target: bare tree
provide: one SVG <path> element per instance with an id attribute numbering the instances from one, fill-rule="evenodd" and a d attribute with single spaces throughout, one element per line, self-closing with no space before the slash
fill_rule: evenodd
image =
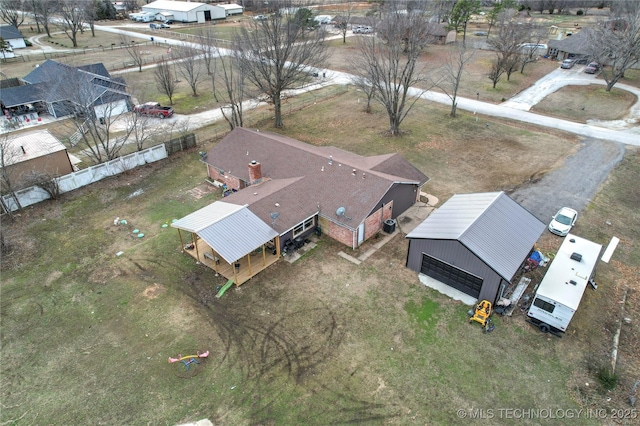
<path id="1" fill-rule="evenodd" d="M 234 50 L 232 54 L 246 74 L 247 80 L 256 86 L 267 98 L 274 107 L 275 127 L 283 128 L 281 100 L 284 92 L 289 89 L 297 87 L 307 79 L 310 70 L 324 65 L 327 57 L 324 29 L 320 28 L 313 30 L 288 15 L 282 14 L 276 14 L 263 21 L 252 21 L 248 27 L 242 27 L 234 41 Z"/>
<path id="2" fill-rule="evenodd" d="M 450 113 L 450 117 L 455 117 L 457 109 L 457 96 L 464 70 L 464 68 L 473 58 L 475 51 L 476 50 L 468 49 L 464 45 L 460 46 L 453 46 L 451 50 L 450 50 L 443 68 L 444 74 L 441 81 L 438 85 L 451 100 L 452 101 Z"/>
<path id="3" fill-rule="evenodd" d="M 150 140 L 158 134 L 158 130 L 155 121 L 149 115 L 142 115 L 134 113 L 129 113 L 124 118 L 125 126 L 129 131 L 130 135 L 128 140 L 133 143 L 134 143 L 137 151 L 141 151 L 145 149 Z"/>
<path id="4" fill-rule="evenodd" d="M 516 70 L 522 54 L 522 45 L 528 38 L 529 30 L 522 25 L 518 25 L 515 18 L 516 11 L 512 9 L 507 9 L 499 14 L 496 26 L 498 33 L 486 42 L 495 50 L 497 58 L 488 77 L 493 81 L 493 88 L 495 88 L 500 78 L 505 72 L 510 76 L 513 71 Z"/>
<path id="5" fill-rule="evenodd" d="M 162 93 L 166 95 L 169 99 L 170 104 L 173 105 L 173 96 L 177 86 L 177 82 L 174 75 L 170 65 L 167 60 L 163 57 L 161 61 L 157 66 L 154 71 L 154 77 L 156 84 L 157 89 Z"/>
<path id="6" fill-rule="evenodd" d="M 214 97 L 217 102 L 221 104 L 220 108 L 223 116 L 230 126 L 232 130 L 236 127 L 243 127 L 243 101 L 247 92 L 246 77 L 246 73 L 243 69 L 240 62 L 234 56 L 221 60 L 218 73 L 220 75 L 212 77 Z M 222 80 L 224 87 L 219 91 L 216 86 L 216 77 Z"/>
<path id="7" fill-rule="evenodd" d="M 51 37 L 50 23 L 52 14 L 55 12 L 56 3 L 48 0 L 30 0 L 30 9 L 33 14 L 35 20 L 38 27 L 38 32 L 40 32 L 40 24 L 45 31 L 48 37 Z"/>
<path id="8" fill-rule="evenodd" d="M 346 6 L 341 10 L 342 14 L 335 18 L 337 28 L 338 28 L 342 36 L 343 41 L 346 45 L 346 35 L 349 27 L 351 23 L 351 19 L 356 5 L 356 3 L 351 0 L 346 0 Z"/>
<path id="9" fill-rule="evenodd" d="M 18 162 L 22 154 L 20 147 L 18 147 L 6 133 L 0 137 L 0 194 L 5 194 L 9 195 L 15 204 L 18 210 L 22 208 L 22 207 L 16 192 L 17 188 L 15 186 L 14 177 L 15 167 L 11 167 Z M 2 200 L 4 210 L 11 215 L 12 209 Z"/>
<path id="10" fill-rule="evenodd" d="M 142 67 L 144 63 L 144 60 L 141 48 L 133 39 L 123 34 L 120 34 L 121 46 L 122 44 L 129 55 L 133 63 L 139 68 L 139 72 L 142 72 Z"/>
<path id="11" fill-rule="evenodd" d="M 362 76 L 354 75 L 351 80 L 354 85 L 366 95 L 367 100 L 365 108 L 365 113 L 371 113 L 372 109 L 371 108 L 371 102 L 373 98 L 375 90 L 376 90 L 376 86 L 371 83 L 366 77 Z"/>
<path id="12" fill-rule="evenodd" d="M 177 50 L 179 59 L 177 62 L 178 73 L 186 80 L 192 91 L 192 96 L 197 97 L 198 83 L 203 79 L 202 62 L 200 59 L 200 51 L 186 44 L 184 44 Z"/>
<path id="13" fill-rule="evenodd" d="M 537 61 L 541 53 L 546 53 L 546 49 L 540 47 L 546 45 L 542 42 L 546 40 L 547 32 L 546 28 L 534 24 L 530 25 L 525 24 L 523 29 L 528 31 L 529 36 L 525 43 L 521 45 L 521 51 L 519 56 L 520 66 L 520 73 L 524 73 L 524 69 L 527 64 Z"/>
<path id="14" fill-rule="evenodd" d="M 202 27 L 196 30 L 196 35 L 200 46 L 202 62 L 205 66 L 207 74 L 211 76 L 215 73 L 215 57 L 218 56 L 218 51 L 215 45 L 215 32 L 213 27 Z"/>
<path id="15" fill-rule="evenodd" d="M 113 125 L 119 120 L 124 119 L 119 114 L 121 106 L 119 101 L 123 100 L 127 95 L 123 89 L 107 88 L 95 81 L 92 75 L 67 66 L 57 72 L 56 76 L 62 83 L 57 85 L 56 92 L 59 97 L 65 100 L 63 104 L 66 113 L 72 116 L 72 120 L 67 120 L 80 137 L 79 143 L 84 149 L 84 153 L 93 160 L 96 164 L 116 158 L 129 137 L 131 129 L 127 129 L 123 135 L 114 136 Z"/>
<path id="16" fill-rule="evenodd" d="M 87 0 L 57 0 L 57 11 L 60 18 L 57 24 L 72 42 L 73 47 L 78 47 L 77 38 L 77 33 L 83 30 L 85 22 L 85 13 Z"/>
<path id="17" fill-rule="evenodd" d="M 49 195 L 51 199 L 57 200 L 59 197 L 61 192 L 58 179 L 53 175 L 45 171 L 31 170 L 25 177 L 26 186 L 36 186 L 44 190 Z"/>
<path id="18" fill-rule="evenodd" d="M 1 19 L 8 24 L 16 27 L 17 28 L 24 22 L 25 16 L 23 12 L 25 9 L 25 5 L 23 0 L 0 0 L 0 19 Z"/>
<path id="19" fill-rule="evenodd" d="M 426 11 L 409 13 L 401 13 L 407 4 L 399 2 L 389 2 L 384 5 L 381 21 L 378 23 L 376 36 L 362 37 L 358 40 L 360 55 L 354 59 L 354 73 L 368 81 L 375 87 L 373 97 L 384 106 L 389 118 L 389 134 L 395 136 L 400 134 L 400 125 L 412 108 L 419 97 L 410 98 L 408 94 L 413 86 L 427 81 L 425 69 L 417 69 L 417 61 L 430 39 Z M 424 6 L 425 2 L 418 5 Z"/>
<path id="20" fill-rule="evenodd" d="M 502 59 L 499 55 L 498 58 L 493 62 L 490 70 L 488 74 L 487 73 L 488 78 L 493 82 L 492 87 L 495 89 L 497 85 L 505 71 L 505 67 L 502 62 Z"/>
<path id="21" fill-rule="evenodd" d="M 606 89 L 608 93 L 623 76 L 627 70 L 640 62 L 640 2 L 617 2 L 616 7 L 611 9 L 612 14 L 609 20 L 600 23 L 595 27 L 584 29 L 586 36 L 588 53 L 591 58 L 602 65 L 601 77 L 607 82 Z"/>
<path id="22" fill-rule="evenodd" d="M 84 3 L 84 19 L 85 23 L 89 25 L 92 35 L 92 37 L 95 37 L 95 22 L 97 13 L 97 9 L 100 5 L 99 4 L 99 0 L 89 0 Z M 81 27 L 81 31 L 83 31 L 84 27 Z M 95 2 L 98 1 L 98 4 Z"/>

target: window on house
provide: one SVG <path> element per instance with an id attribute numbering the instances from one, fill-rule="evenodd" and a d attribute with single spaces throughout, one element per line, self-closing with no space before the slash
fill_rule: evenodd
<path id="1" fill-rule="evenodd" d="M 542 300 L 538 298 L 535 298 L 533 305 L 541 309 L 550 313 L 553 313 L 555 307 L 556 306 L 552 304 Z"/>
<path id="2" fill-rule="evenodd" d="M 301 223 L 295 227 L 293 229 L 293 236 L 294 238 L 314 227 L 315 223 L 315 217 L 312 217 Z"/>

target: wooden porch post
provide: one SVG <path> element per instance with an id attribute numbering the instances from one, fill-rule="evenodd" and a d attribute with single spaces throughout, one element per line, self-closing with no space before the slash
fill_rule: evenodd
<path id="1" fill-rule="evenodd" d="M 281 254 L 280 247 L 280 236 L 277 236 L 275 239 L 276 250 L 276 254 L 279 258 Z"/>
<path id="2" fill-rule="evenodd" d="M 185 251 L 184 246 L 183 240 L 181 235 L 181 231 L 182 230 L 178 229 L 180 242 L 181 244 L 181 249 L 183 253 Z"/>
<path id="3" fill-rule="evenodd" d="M 251 262 L 250 257 L 251 259 L 251 253 L 249 253 L 248 255 L 247 253 L 248 269 L 250 277 L 253 275 L 252 272 L 251 266 Z"/>
<path id="4" fill-rule="evenodd" d="M 197 239 L 197 234 L 193 233 L 192 234 L 192 238 L 196 253 L 196 258 L 199 263 L 200 260 L 199 252 L 198 248 Z"/>
<path id="5" fill-rule="evenodd" d="M 262 247 L 263 263 L 263 267 L 266 267 L 266 255 L 265 244 L 263 244 Z"/>

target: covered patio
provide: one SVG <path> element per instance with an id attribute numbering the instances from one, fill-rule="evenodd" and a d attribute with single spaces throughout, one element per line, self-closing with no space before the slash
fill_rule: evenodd
<path id="1" fill-rule="evenodd" d="M 239 286 L 275 262 L 280 258 L 279 234 L 253 214 L 247 207 L 224 202 L 217 201 L 172 223 L 171 226 L 178 229 L 182 250 L 200 262 Z M 186 231 L 188 235 L 183 237 L 182 231 Z"/>

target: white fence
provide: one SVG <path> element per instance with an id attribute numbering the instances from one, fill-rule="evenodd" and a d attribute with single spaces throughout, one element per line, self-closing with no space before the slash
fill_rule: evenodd
<path id="1" fill-rule="evenodd" d="M 155 162 L 164 159 L 168 157 L 164 143 L 141 151 L 137 152 L 76 172 L 56 178 L 61 193 L 65 193 L 96 182 L 108 177 L 119 174 L 145 164 Z M 50 198 L 50 195 L 40 187 L 34 186 L 21 190 L 15 192 L 22 208 Z M 18 210 L 18 206 L 12 196 L 6 195 L 2 197 L 5 206 L 12 211 Z"/>

